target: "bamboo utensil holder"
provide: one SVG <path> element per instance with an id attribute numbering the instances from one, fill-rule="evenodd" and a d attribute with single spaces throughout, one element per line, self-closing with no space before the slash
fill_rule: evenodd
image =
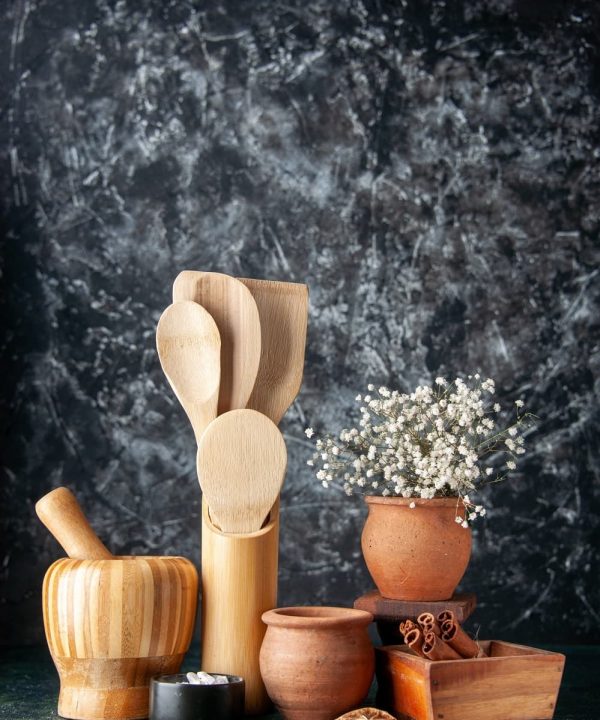
<path id="1" fill-rule="evenodd" d="M 261 619 L 263 612 L 276 607 L 279 530 L 279 508 L 276 502 L 266 526 L 258 531 L 247 534 L 230 534 L 220 531 L 210 519 L 207 503 L 203 500 L 202 511 L 202 632 L 201 666 L 203 671 L 241 676 L 245 681 L 245 714 L 258 714 L 266 712 L 271 705 L 260 674 L 259 655 L 266 628 Z"/>
<path id="2" fill-rule="evenodd" d="M 115 557 L 95 560 L 60 559 L 48 569 L 43 583 L 43 612 L 46 635 L 51 654 L 60 677 L 59 716 L 81 720 L 131 720 L 148 717 L 150 678 L 161 673 L 177 673 L 190 643 L 196 614 L 198 579 L 195 567 L 182 557 Z"/>

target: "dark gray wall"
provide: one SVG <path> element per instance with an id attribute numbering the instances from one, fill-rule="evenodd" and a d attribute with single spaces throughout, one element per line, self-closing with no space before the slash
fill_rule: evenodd
<path id="1" fill-rule="evenodd" d="M 484 494 L 491 515 L 477 525 L 473 560 L 462 587 L 478 592 L 481 636 L 537 641 L 600 641 L 598 421 L 599 225 L 600 221 L 598 9 L 595 2 L 421 1 L 388 2 L 189 2 L 80 0 L 4 2 L 0 11 L 3 257 L 1 580 L 2 642 L 31 642 L 41 638 L 40 589 L 43 572 L 60 551 L 33 515 L 34 500 L 59 483 L 74 489 L 99 533 L 115 553 L 179 553 L 199 561 L 199 490 L 195 476 L 193 433 L 161 373 L 154 347 L 154 329 L 178 270 L 196 268 L 309 283 L 312 297 L 304 389 L 282 425 L 291 455 L 282 511 L 280 603 L 348 603 L 371 586 L 358 549 L 364 506 L 322 490 L 305 465 L 311 449 L 302 432 L 306 424 L 338 430 L 353 417 L 353 396 L 373 380 L 406 390 L 435 376 L 480 371 L 495 378 L 504 403 L 522 395 L 541 419 L 517 478 Z"/>

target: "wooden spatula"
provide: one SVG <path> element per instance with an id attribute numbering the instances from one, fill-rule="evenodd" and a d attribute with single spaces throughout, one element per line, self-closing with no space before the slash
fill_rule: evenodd
<path id="1" fill-rule="evenodd" d="M 177 276 L 173 286 L 173 296 L 174 302 L 185 300 L 195 302 L 203 306 L 215 320 L 221 337 L 221 373 L 218 406 L 218 415 L 233 409 L 245 408 L 253 388 L 259 364 L 261 351 L 261 331 L 258 310 L 252 294 L 245 285 L 234 278 L 224 274 L 208 272 L 184 271 Z"/>
<path id="2" fill-rule="evenodd" d="M 287 461 L 286 447 L 282 436 L 275 424 L 264 415 L 254 410 L 243 409 L 228 412 L 214 420 L 206 430 L 199 444 L 197 456 L 198 475 L 204 496 L 208 504 L 212 521 L 225 533 L 249 533 L 259 530 L 277 499 L 283 483 Z"/>
<path id="3" fill-rule="evenodd" d="M 304 284 L 244 278 L 239 279 L 251 291 L 258 308 L 261 330 L 261 355 L 257 377 L 247 407 L 266 414 L 275 424 L 279 422 L 298 394 L 302 381 L 306 339 L 308 312 L 308 288 Z"/>
<path id="4" fill-rule="evenodd" d="M 156 336 L 157 348 L 162 368 L 174 392 L 188 416 L 193 428 L 198 443 L 206 427 L 216 417 L 220 375 L 220 358 L 221 342 L 216 324 L 211 316 L 203 307 L 192 301 L 183 301 L 174 303 L 165 309 L 158 323 Z"/>
<path id="5" fill-rule="evenodd" d="M 73 493 L 67 487 L 59 487 L 44 496 L 35 504 L 36 514 L 71 558 L 82 560 L 95 560 L 112 558 L 113 556 L 100 540 L 91 527 Z"/>

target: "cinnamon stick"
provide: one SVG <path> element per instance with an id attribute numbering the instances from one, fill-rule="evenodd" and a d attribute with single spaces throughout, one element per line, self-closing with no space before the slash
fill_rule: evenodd
<path id="1" fill-rule="evenodd" d="M 417 626 L 411 619 L 407 619 L 401 622 L 399 626 L 399 630 L 404 638 L 408 632 L 413 629 L 417 627 Z"/>
<path id="2" fill-rule="evenodd" d="M 425 657 L 422 647 L 423 647 L 423 634 L 421 629 L 416 626 L 406 634 L 404 638 L 406 644 L 416 653 L 422 657 Z"/>
<path id="3" fill-rule="evenodd" d="M 442 625 L 442 639 L 462 657 L 467 658 L 484 657 L 486 655 L 480 645 L 467 634 L 457 622 L 447 620 Z"/>
<path id="4" fill-rule="evenodd" d="M 454 622 L 455 618 L 454 612 L 450 610 L 444 610 L 438 614 L 437 619 L 438 623 L 441 627 L 445 621 L 450 620 Z"/>
<path id="5" fill-rule="evenodd" d="M 422 648 L 424 656 L 433 661 L 463 659 L 454 649 L 444 642 L 441 637 L 437 636 L 434 632 L 430 632 L 425 635 L 425 639 Z"/>
<path id="6" fill-rule="evenodd" d="M 441 629 L 435 617 L 432 613 L 428 612 L 422 612 L 417 618 L 417 622 L 423 630 L 424 634 L 433 631 L 436 635 L 441 636 Z"/>

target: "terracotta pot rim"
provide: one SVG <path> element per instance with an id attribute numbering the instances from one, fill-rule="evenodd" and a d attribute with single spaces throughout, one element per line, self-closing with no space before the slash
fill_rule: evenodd
<path id="1" fill-rule="evenodd" d="M 373 615 L 369 612 L 352 608 L 325 606 L 295 606 L 291 607 L 278 608 L 267 611 L 262 615 L 263 622 L 269 626 L 292 628 L 318 628 L 347 627 L 351 625 L 369 625 L 373 620 Z"/>
<path id="2" fill-rule="evenodd" d="M 390 496 L 386 497 L 371 495 L 367 495 L 363 497 L 367 504 L 379 504 L 403 506 L 408 507 L 412 502 L 417 506 L 425 508 L 448 507 L 456 507 L 463 504 L 459 497 L 440 497 L 428 499 L 419 498 L 415 497 L 409 498 Z"/>

